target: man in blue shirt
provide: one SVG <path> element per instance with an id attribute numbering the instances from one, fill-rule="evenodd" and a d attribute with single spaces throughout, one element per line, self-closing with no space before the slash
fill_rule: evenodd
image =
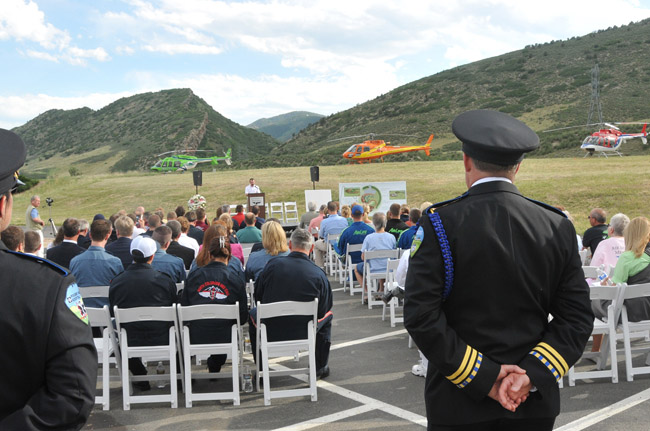
<path id="1" fill-rule="evenodd" d="M 414 208 L 410 210 L 409 219 L 412 224 L 408 230 L 402 232 L 399 237 L 397 244 L 397 248 L 404 249 L 410 249 L 413 241 L 413 238 L 417 230 L 418 226 L 417 224 L 421 216 L 421 212 L 418 208 Z"/>
<path id="2" fill-rule="evenodd" d="M 171 228 L 163 225 L 156 228 L 152 234 L 152 238 L 156 243 L 157 250 L 154 255 L 154 259 L 151 265 L 155 270 L 165 273 L 176 283 L 183 283 L 186 279 L 186 274 L 184 264 L 181 258 L 168 254 L 166 251 L 170 244 L 172 233 Z"/>
<path id="3" fill-rule="evenodd" d="M 351 209 L 351 215 L 354 222 L 342 232 L 335 250 L 340 257 L 344 260 L 348 244 L 362 244 L 367 235 L 375 232 L 374 228 L 361 221 L 364 211 L 362 205 L 353 205 Z M 349 253 L 353 264 L 361 262 L 361 251 Z"/>
<path id="4" fill-rule="evenodd" d="M 105 245 L 112 232 L 112 225 L 109 220 L 101 219 L 96 219 L 91 225 L 90 230 L 91 244 L 87 250 L 72 259 L 70 263 L 70 269 L 76 280 L 79 287 L 94 286 L 107 286 L 115 276 L 124 271 L 123 266 L 119 258 L 112 255 L 105 250 Z M 100 308 L 108 304 L 108 298 L 88 298 L 85 302 L 86 306 Z"/>
<path id="5" fill-rule="evenodd" d="M 321 223 L 319 234 L 320 239 L 314 244 L 314 256 L 316 265 L 323 267 L 327 250 L 327 244 L 324 242 L 327 240 L 327 236 L 331 234 L 339 234 L 348 227 L 348 223 L 347 219 L 337 214 L 336 202 L 330 201 L 327 205 L 328 214 L 327 218 L 323 219 Z M 331 245 L 335 245 L 334 241 Z"/>

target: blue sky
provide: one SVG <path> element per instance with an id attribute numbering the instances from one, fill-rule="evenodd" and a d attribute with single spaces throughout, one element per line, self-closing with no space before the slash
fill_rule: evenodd
<path id="1" fill-rule="evenodd" d="M 255 120 L 299 109 L 327 115 L 355 106 L 404 84 L 449 68 L 522 48 L 529 44 L 563 39 L 650 17 L 650 1 L 614 0 L 535 1 L 501 0 L 414 1 L 320 0 L 303 1 L 123 0 L 0 0 L 0 128 L 15 128 L 49 109 L 100 108 L 120 98 L 147 91 L 188 87 L 223 115 L 245 126 Z"/>

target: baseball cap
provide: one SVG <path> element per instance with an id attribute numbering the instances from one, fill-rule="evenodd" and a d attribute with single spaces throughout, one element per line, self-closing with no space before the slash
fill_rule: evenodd
<path id="1" fill-rule="evenodd" d="M 353 205 L 351 209 L 351 214 L 354 215 L 362 215 L 364 211 L 363 207 L 360 205 Z"/>
<path id="2" fill-rule="evenodd" d="M 130 246 L 130 252 L 132 256 L 140 258 L 147 258 L 151 256 L 155 253 L 157 249 L 155 241 L 149 237 L 141 235 L 133 239 Z"/>

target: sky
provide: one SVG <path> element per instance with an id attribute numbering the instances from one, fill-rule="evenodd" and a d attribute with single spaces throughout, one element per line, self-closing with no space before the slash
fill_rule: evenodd
<path id="1" fill-rule="evenodd" d="M 118 99 L 140 93 L 173 88 L 189 88 L 227 118 L 245 126 L 259 119 L 299 110 L 329 115 L 368 101 L 399 86 L 463 64 L 521 49 L 526 45 L 570 38 L 650 17 L 650 0 L 542 0 L 451 0 L 447 1 L 409 0 L 315 0 L 227 1 L 203 0 L 0 0 L 0 128 L 15 128 L 49 109 L 73 109 L 86 106 L 97 110 Z"/>

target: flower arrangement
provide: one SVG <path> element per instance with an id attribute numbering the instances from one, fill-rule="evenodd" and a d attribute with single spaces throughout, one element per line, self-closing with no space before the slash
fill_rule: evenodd
<path id="1" fill-rule="evenodd" d="M 189 210 L 195 210 L 199 208 L 205 208 L 207 203 L 206 199 L 201 195 L 200 194 L 196 194 L 188 200 L 188 206 Z"/>

